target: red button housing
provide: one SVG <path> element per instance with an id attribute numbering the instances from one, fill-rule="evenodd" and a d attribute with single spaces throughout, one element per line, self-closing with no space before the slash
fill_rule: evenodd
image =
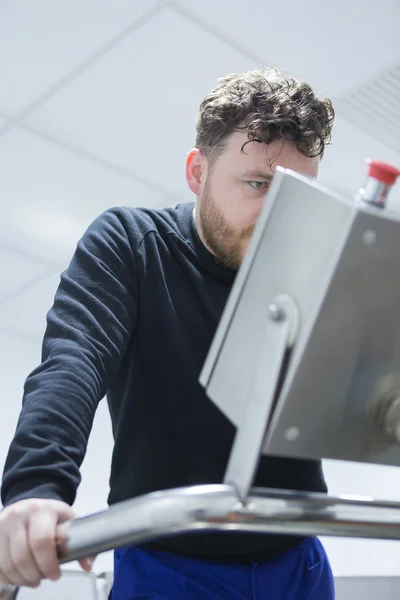
<path id="1" fill-rule="evenodd" d="M 369 161 L 369 176 L 374 178 L 387 185 L 393 185 L 396 181 L 397 177 L 400 176 L 400 170 L 388 164 L 382 162 L 374 161 Z"/>

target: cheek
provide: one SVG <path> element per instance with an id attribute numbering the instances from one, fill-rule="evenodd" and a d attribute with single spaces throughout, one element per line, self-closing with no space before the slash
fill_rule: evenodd
<path id="1" fill-rule="evenodd" d="M 214 178 L 209 188 L 210 195 L 214 205 L 218 210 L 232 229 L 236 231 L 242 231 L 254 226 L 262 209 L 265 199 L 266 193 L 258 195 L 250 193 L 239 184 L 235 183 L 233 184 L 227 181 Z"/>
<path id="2" fill-rule="evenodd" d="M 254 228 L 258 218 L 259 214 L 259 210 L 255 210 L 254 208 L 245 210 L 242 208 L 236 212 L 236 214 L 230 216 L 230 224 L 237 234 L 240 234 L 241 237 L 246 238 L 251 234 Z"/>
<path id="3" fill-rule="evenodd" d="M 255 225 L 263 206 L 263 200 L 251 198 L 251 199 L 232 204 L 227 215 L 232 225 L 237 229 L 246 229 Z"/>
<path id="4" fill-rule="evenodd" d="M 256 222 L 262 210 L 263 205 L 266 197 L 260 197 L 259 199 L 255 198 L 250 199 L 242 208 L 242 219 L 246 224 L 246 226 L 255 225 Z"/>

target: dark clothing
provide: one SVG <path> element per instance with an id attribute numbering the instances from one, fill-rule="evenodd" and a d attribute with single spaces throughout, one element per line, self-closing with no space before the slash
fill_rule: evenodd
<path id="1" fill-rule="evenodd" d="M 79 468 L 83 460 L 97 404 L 107 394 L 115 442 L 112 463 L 109 500 L 110 505 L 148 492 L 181 486 L 222 482 L 235 432 L 234 427 L 206 396 L 198 378 L 234 280 L 236 273 L 218 264 L 199 239 L 193 220 L 193 203 L 159 211 L 130 208 L 109 209 L 93 222 L 79 242 L 69 267 L 62 275 L 53 306 L 48 315 L 41 365 L 32 372 L 25 383 L 23 407 L 7 459 L 1 493 L 4 505 L 29 497 L 57 498 L 73 505 L 80 478 Z M 179 537 L 161 542 L 163 548 L 192 555 L 224 557 L 229 560 L 268 557 L 302 539 L 291 536 L 221 533 Z M 299 490 L 326 491 L 320 462 L 263 457 L 254 485 Z"/>

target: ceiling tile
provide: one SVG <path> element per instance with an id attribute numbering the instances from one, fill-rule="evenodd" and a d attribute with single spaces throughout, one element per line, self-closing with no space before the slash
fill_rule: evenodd
<path id="1" fill-rule="evenodd" d="M 0 102 L 0 109 L 6 112 L 15 113 L 34 100 L 50 86 L 58 81 L 125 28 L 131 24 L 147 10 L 156 4 L 156 0 L 114 0 L 110 2 L 106 0 L 68 0 L 68 2 L 54 2 L 54 0 L 37 0 L 31 5 L 24 0 L 6 0 L 0 3 L 0 55 L 7 58 L 0 62 L 0 79 L 2 83 Z"/>
<path id="2" fill-rule="evenodd" d="M 43 261 L 36 261 L 12 251 L 9 251 L 0 245 L 0 304 L 6 299 L 12 298 L 15 293 L 26 288 L 39 277 L 48 271 L 49 267 L 48 263 Z"/>
<path id="3" fill-rule="evenodd" d="M 335 101 L 336 112 L 343 115 L 347 120 L 363 130 L 369 135 L 391 148 L 400 155 L 400 61 L 386 70 L 381 71 L 379 75 L 370 79 Z"/>
<path id="4" fill-rule="evenodd" d="M 400 3 L 396 0 L 383 0 L 379 3 L 360 0 L 337 0 L 333 3 L 323 3 L 319 0 L 308 0 L 305 4 L 296 0 L 288 0 L 284 2 L 266 2 L 262 0 L 248 0 L 244 11 L 243 3 L 230 0 L 181 0 L 175 3 L 182 6 L 209 24 L 259 56 L 271 66 L 280 68 L 295 76 L 308 81 L 326 94 L 340 94 L 394 62 L 400 55 L 399 33 L 400 29 Z"/>
<path id="5" fill-rule="evenodd" d="M 0 242 L 10 245 L 33 255 L 54 261 L 66 260 L 74 250 L 77 242 L 90 222 L 108 207 L 122 205 L 160 207 L 165 205 L 165 196 L 153 188 L 147 187 L 59 146 L 22 130 L 13 129 L 0 140 L 0 162 L 1 166 L 0 189 L 0 206 L 4 208 L 0 222 Z"/>
<path id="6" fill-rule="evenodd" d="M 31 115 L 29 123 L 78 147 L 136 172 L 147 178 L 166 186 L 172 191 L 180 190 L 185 182 L 184 165 L 187 152 L 192 148 L 195 138 L 195 119 L 200 102 L 215 84 L 218 77 L 235 70 L 245 70 L 257 65 L 195 24 L 166 8 L 160 14 L 115 48 L 68 87 Z"/>

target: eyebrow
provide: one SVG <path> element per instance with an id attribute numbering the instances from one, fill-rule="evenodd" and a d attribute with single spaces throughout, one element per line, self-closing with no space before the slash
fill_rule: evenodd
<path id="1" fill-rule="evenodd" d="M 268 174 L 258 170 L 248 170 L 250 171 L 246 171 L 241 175 L 244 177 L 251 177 L 255 179 L 256 180 L 263 180 L 269 182 L 271 182 L 273 178 L 273 174 Z"/>

